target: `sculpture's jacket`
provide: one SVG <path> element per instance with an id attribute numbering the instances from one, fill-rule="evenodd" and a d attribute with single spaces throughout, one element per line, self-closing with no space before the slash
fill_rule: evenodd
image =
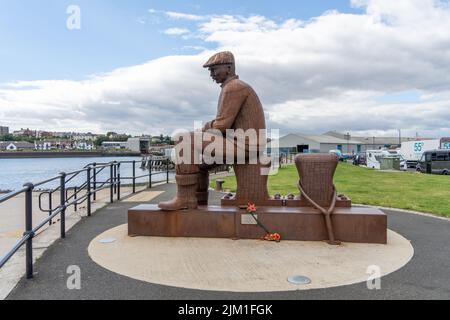
<path id="1" fill-rule="evenodd" d="M 227 129 L 242 129 L 245 131 L 252 129 L 256 130 L 257 140 L 246 137 L 245 142 L 245 150 L 258 150 L 258 147 L 265 147 L 265 134 L 260 138 L 260 130 L 266 128 L 263 108 L 259 99 L 256 93 L 250 85 L 240 80 L 238 75 L 229 79 L 222 84 L 222 89 L 219 98 L 217 114 L 216 118 L 205 125 L 204 130 L 213 129 L 219 130 L 225 138 Z M 236 144 L 237 139 L 233 139 L 232 143 Z M 226 138 L 230 141 L 230 136 Z"/>

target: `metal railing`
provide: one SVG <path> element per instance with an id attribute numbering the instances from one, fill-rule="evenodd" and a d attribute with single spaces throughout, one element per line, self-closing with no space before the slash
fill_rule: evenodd
<path id="1" fill-rule="evenodd" d="M 0 205 L 5 202 L 21 194 L 25 194 L 25 230 L 21 239 L 15 244 L 13 248 L 0 259 L 0 268 L 2 268 L 17 251 L 25 244 L 26 275 L 27 279 L 33 278 L 33 239 L 39 231 L 47 224 L 52 225 L 55 218 L 59 215 L 60 229 L 60 237 L 65 239 L 66 231 L 65 223 L 66 221 L 66 209 L 73 205 L 74 211 L 78 211 L 78 206 L 86 201 L 87 216 L 91 216 L 92 212 L 92 201 L 97 200 L 97 193 L 104 189 L 109 188 L 109 202 L 114 203 L 114 194 L 119 201 L 121 197 L 122 182 L 131 180 L 132 194 L 136 193 L 136 184 L 138 179 L 148 178 L 147 184 L 150 189 L 154 182 L 152 178 L 153 175 L 166 173 L 165 182 L 169 184 L 169 175 L 171 164 L 169 158 L 165 158 L 165 170 L 161 171 L 154 171 L 151 159 L 145 160 L 149 162 L 144 168 L 149 171 L 141 175 L 136 176 L 136 164 L 141 164 L 141 161 L 115 161 L 107 163 L 91 163 L 86 165 L 83 169 L 67 173 L 61 172 L 58 176 L 36 183 L 25 183 L 21 189 L 0 196 Z M 33 192 L 36 188 L 52 182 L 60 181 L 58 187 L 40 192 L 38 197 L 39 209 L 43 212 L 48 213 L 48 217 L 33 228 Z M 120 170 L 121 166 L 132 164 L 132 173 L 129 177 L 121 176 Z M 68 186 L 69 182 L 73 181 L 76 177 L 80 177 L 84 172 L 85 176 L 85 181 L 78 186 Z M 104 181 L 96 181 L 102 171 L 109 169 L 109 177 Z M 48 195 L 48 208 L 43 208 L 43 202 L 42 200 L 44 195 Z M 56 192 L 59 196 L 59 205 L 55 207 L 53 202 Z M 72 195 L 68 196 L 70 191 L 72 191 Z"/>

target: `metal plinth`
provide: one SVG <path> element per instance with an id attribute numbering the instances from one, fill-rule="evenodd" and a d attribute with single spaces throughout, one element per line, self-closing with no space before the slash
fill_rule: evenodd
<path id="1" fill-rule="evenodd" d="M 194 210 L 173 211 L 169 212 L 160 210 L 156 205 L 145 204 L 133 208 L 128 211 L 128 235 L 133 236 L 191 237 L 253 239 L 259 239 L 265 235 L 265 231 L 249 219 L 245 210 L 234 207 L 204 206 Z M 317 241 L 328 240 L 324 217 L 319 211 L 310 207 L 259 207 L 257 212 L 258 220 L 272 232 L 280 233 L 282 240 Z M 372 208 L 349 207 L 347 208 L 336 208 L 331 217 L 336 239 L 345 242 L 387 244 L 387 217 L 380 209 Z"/>

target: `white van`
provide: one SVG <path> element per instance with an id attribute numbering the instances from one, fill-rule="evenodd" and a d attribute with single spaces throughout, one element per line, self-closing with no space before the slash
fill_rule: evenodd
<path id="1" fill-rule="evenodd" d="M 407 167 L 405 159 L 399 154 L 395 151 L 390 152 L 390 151 L 384 149 L 380 149 L 378 150 L 367 150 L 366 152 L 367 166 L 369 168 L 380 170 L 381 169 L 380 158 L 399 158 L 400 160 L 400 170 L 407 170 Z"/>

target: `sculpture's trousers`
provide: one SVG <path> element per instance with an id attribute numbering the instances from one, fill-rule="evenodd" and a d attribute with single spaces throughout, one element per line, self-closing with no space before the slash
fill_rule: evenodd
<path id="1" fill-rule="evenodd" d="M 202 138 L 202 132 L 181 135 L 175 147 L 176 159 L 176 171 L 177 193 L 176 197 L 170 201 L 159 203 L 159 207 L 164 210 L 178 210 L 188 208 L 194 209 L 199 205 L 207 205 L 208 200 L 209 172 L 210 169 L 223 164 L 246 163 L 249 157 L 246 147 L 240 148 L 240 144 L 232 140 L 227 140 L 220 134 L 204 133 L 207 135 L 205 139 Z"/>
<path id="2" fill-rule="evenodd" d="M 208 133 L 205 139 L 202 138 L 201 133 L 195 133 L 191 132 L 184 140 L 178 142 L 175 149 L 177 157 L 176 171 L 178 184 L 188 183 L 188 180 L 192 181 L 192 175 L 197 175 L 196 196 L 199 204 L 207 204 L 209 181 L 209 171 L 215 167 L 225 164 L 231 164 L 248 160 L 248 152 L 245 148 L 239 148 L 238 144 L 226 140 L 223 136 L 213 135 Z"/>
<path id="3" fill-rule="evenodd" d="M 178 142 L 175 148 L 177 157 L 176 173 L 181 175 L 198 173 L 207 171 L 213 168 L 225 164 L 244 163 L 248 162 L 249 157 L 249 153 L 245 145 L 241 146 L 235 142 L 226 140 L 223 136 L 208 134 L 205 133 L 207 142 L 203 140 L 200 132 L 195 138 L 196 133 L 191 132 L 187 137 L 187 140 L 182 140 Z M 257 156 L 256 151 L 254 156 Z"/>

